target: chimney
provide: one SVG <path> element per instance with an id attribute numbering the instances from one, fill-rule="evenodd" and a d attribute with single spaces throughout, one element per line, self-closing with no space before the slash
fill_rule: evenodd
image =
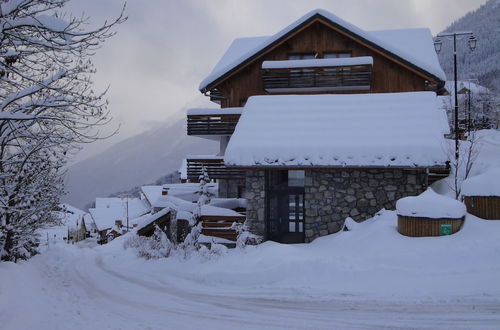
<path id="1" fill-rule="evenodd" d="M 117 228 L 121 228 L 122 226 L 122 221 L 120 220 L 115 220 L 115 225 Z"/>

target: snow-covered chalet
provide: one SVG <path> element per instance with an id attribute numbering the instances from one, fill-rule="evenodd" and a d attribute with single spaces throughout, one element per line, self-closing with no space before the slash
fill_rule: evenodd
<path id="1" fill-rule="evenodd" d="M 309 242 L 318 237 L 340 231 L 347 216 L 359 221 L 369 218 L 382 208 L 393 209 L 397 200 L 403 197 L 422 193 L 433 178 L 433 172 L 440 172 L 445 166 L 447 156 L 442 145 L 448 126 L 446 115 L 438 106 L 436 95 L 443 92 L 445 76 L 434 50 L 432 36 L 428 29 L 365 31 L 324 10 L 314 10 L 272 36 L 235 39 L 210 74 L 200 83 L 199 90 L 214 102 L 220 105 L 220 109 L 189 109 L 187 113 L 187 134 L 220 141 L 219 155 L 187 156 L 187 178 L 196 182 L 203 166 L 207 168 L 209 176 L 218 181 L 219 197 L 228 198 L 246 197 L 247 201 L 247 223 L 251 231 L 267 239 L 285 243 Z"/>

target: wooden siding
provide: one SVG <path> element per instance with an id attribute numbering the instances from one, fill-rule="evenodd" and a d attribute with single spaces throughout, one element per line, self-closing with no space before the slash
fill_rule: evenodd
<path id="1" fill-rule="evenodd" d="M 450 224 L 452 227 L 452 234 L 458 232 L 461 228 L 464 222 L 464 218 L 460 218 L 456 219 L 452 218 L 443 218 L 437 219 L 418 217 L 409 217 L 398 215 L 398 224 L 397 229 L 399 233 L 406 236 L 415 237 L 440 236 L 440 228 L 442 224 Z"/>
<path id="2" fill-rule="evenodd" d="M 464 202 L 467 208 L 467 212 L 476 216 L 483 219 L 490 220 L 500 220 L 500 196 L 464 196 Z"/>
<path id="3" fill-rule="evenodd" d="M 282 60 L 288 60 L 288 55 L 305 53 L 318 54 L 318 58 L 322 58 L 324 53 L 341 53 L 350 52 L 353 57 L 366 56 L 374 57 L 372 88 L 364 92 L 368 93 L 399 92 L 407 92 L 431 90 L 428 83 L 437 85 L 437 81 L 428 81 L 422 75 L 373 49 L 356 41 L 322 22 L 316 21 L 305 27 L 290 38 L 256 59 L 251 63 L 241 68 L 234 74 L 215 86 L 221 93 L 224 98 L 221 102 L 221 107 L 239 107 L 251 95 L 267 95 L 263 87 L 261 66 L 263 61 Z M 345 91 L 335 93 L 351 93 Z M 352 91 L 358 93 L 360 91 Z"/>

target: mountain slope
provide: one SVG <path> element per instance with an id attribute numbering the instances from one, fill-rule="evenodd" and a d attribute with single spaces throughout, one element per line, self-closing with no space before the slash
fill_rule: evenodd
<path id="1" fill-rule="evenodd" d="M 156 181 L 157 179 L 178 169 L 183 158 L 188 154 L 215 154 L 218 150 L 218 145 L 213 141 L 186 136 L 185 118 L 168 125 L 167 123 L 161 127 L 150 130 L 119 142 L 103 152 L 75 164 L 68 169 L 66 180 L 66 189 L 69 193 L 62 200 L 77 207 L 83 207 L 97 197 L 103 197 L 114 193 Z"/>
<path id="2" fill-rule="evenodd" d="M 442 32 L 472 31 L 477 39 L 477 45 L 475 50 L 471 52 L 468 47 L 467 40 L 467 36 L 457 41 L 458 71 L 458 79 L 462 80 L 470 78 L 474 78 L 478 79 L 480 84 L 492 89 L 498 93 L 500 90 L 500 0 L 490 0 L 475 11 L 470 12 L 453 23 Z M 439 55 L 440 62 L 449 80 L 453 80 L 453 41 L 446 38 L 440 38 L 443 42 L 442 50 Z"/>

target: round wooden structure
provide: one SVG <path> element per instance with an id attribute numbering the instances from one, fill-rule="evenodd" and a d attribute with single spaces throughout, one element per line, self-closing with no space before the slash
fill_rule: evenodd
<path id="1" fill-rule="evenodd" d="M 444 236 L 440 225 L 451 225 L 451 232 L 448 234 L 454 234 L 460 230 L 464 222 L 464 218 L 439 218 L 413 217 L 398 215 L 398 224 L 397 228 L 399 233 L 406 236 L 415 237 L 440 236 Z M 450 226 L 445 226 L 448 228 Z"/>
<path id="2" fill-rule="evenodd" d="M 500 196 L 464 196 L 464 202 L 467 208 L 467 212 L 476 216 L 483 219 L 490 220 L 500 220 Z"/>

